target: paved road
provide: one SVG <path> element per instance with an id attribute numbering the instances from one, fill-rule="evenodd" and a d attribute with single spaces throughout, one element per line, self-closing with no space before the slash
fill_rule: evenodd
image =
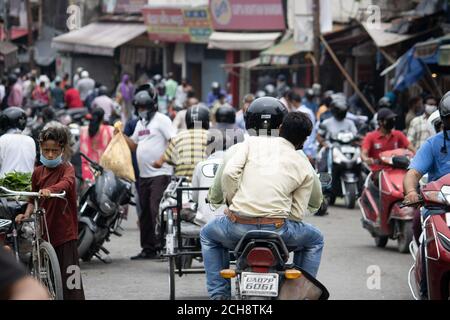
<path id="1" fill-rule="evenodd" d="M 372 239 L 368 232 L 361 228 L 359 209 L 351 210 L 340 207 L 331 207 L 329 216 L 321 217 L 311 217 L 306 220 L 319 227 L 323 232 L 326 243 L 318 278 L 330 291 L 330 299 L 359 299 L 370 300 L 393 299 L 411 299 L 407 282 L 407 273 L 412 263 L 412 257 L 408 254 L 401 254 L 396 251 L 396 242 L 390 241 L 385 249 L 376 248 Z M 168 263 L 163 261 L 132 261 L 128 258 L 138 252 L 139 235 L 134 214 L 130 214 L 129 220 L 124 223 L 125 232 L 122 238 L 114 237 L 106 246 L 111 252 L 112 263 L 105 264 L 96 259 L 88 263 L 81 263 L 84 286 L 87 299 L 121 299 L 154 300 L 169 299 L 168 280 Z M 177 299 L 207 299 L 204 275 L 188 275 L 177 279 Z M 371 274 L 380 270 L 379 283 Z"/>

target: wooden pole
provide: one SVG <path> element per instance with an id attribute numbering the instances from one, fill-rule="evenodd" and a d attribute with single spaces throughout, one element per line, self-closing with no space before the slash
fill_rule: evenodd
<path id="1" fill-rule="evenodd" d="M 376 113 L 375 109 L 373 107 L 368 101 L 358 87 L 351 77 L 342 65 L 337 57 L 323 36 L 321 34 L 320 39 L 324 45 L 327 51 L 336 65 L 350 84 L 353 88 L 359 97 L 370 111 L 374 114 Z"/>
<path id="2" fill-rule="evenodd" d="M 316 62 L 314 66 L 314 83 L 320 83 L 320 38 L 321 34 L 320 15 L 320 0 L 313 0 L 313 23 L 314 45 L 314 57 Z"/>

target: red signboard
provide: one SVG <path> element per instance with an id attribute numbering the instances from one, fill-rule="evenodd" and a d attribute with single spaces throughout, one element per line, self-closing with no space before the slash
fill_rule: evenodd
<path id="1" fill-rule="evenodd" d="M 283 5 L 281 0 L 210 0 L 210 9 L 214 30 L 233 31 L 280 31 L 286 29 L 284 10 Z"/>

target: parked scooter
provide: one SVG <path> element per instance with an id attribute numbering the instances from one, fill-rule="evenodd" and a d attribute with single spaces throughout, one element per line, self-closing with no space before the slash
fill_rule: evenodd
<path id="1" fill-rule="evenodd" d="M 408 247 L 413 235 L 413 226 L 414 208 L 408 207 L 400 207 L 404 198 L 403 191 L 403 180 L 412 157 L 413 153 L 405 149 L 396 149 L 380 153 L 381 163 L 386 164 L 387 168 L 381 171 L 375 185 L 373 177 L 374 173 L 370 173 L 366 181 L 361 197 L 358 201 L 362 216 L 362 226 L 369 231 L 374 238 L 377 247 L 385 247 L 389 239 L 396 239 L 398 243 L 398 251 L 404 253 L 408 252 Z"/>
<path id="2" fill-rule="evenodd" d="M 289 252 L 282 238 L 275 232 L 263 230 L 254 230 L 246 233 L 241 239 L 234 250 L 233 254 L 236 259 L 236 269 L 225 269 L 220 272 L 221 276 L 226 279 L 230 279 L 235 278 L 236 300 L 327 300 L 329 297 L 329 293 L 325 287 L 316 279 L 311 275 L 297 266 L 288 264 Z M 325 173 L 321 179 L 322 183 L 326 184 L 330 183 L 330 176 Z"/>
<path id="3" fill-rule="evenodd" d="M 434 182 L 429 183 L 421 188 L 421 199 L 419 203 L 413 204 L 405 204 L 405 206 L 414 206 L 421 205 L 423 210 L 427 210 L 429 214 L 424 220 L 422 217 L 423 232 L 420 238 L 420 245 L 419 247 L 413 239 L 410 244 L 410 252 L 414 259 L 414 263 L 409 271 L 408 278 L 409 286 L 413 296 L 417 300 L 423 298 L 427 298 L 430 300 L 450 300 L 450 189 L 450 174 Z M 421 283 L 426 280 L 428 297 L 421 297 L 420 291 Z M 425 274 L 426 279 L 423 278 Z"/>
<path id="4" fill-rule="evenodd" d="M 105 169 L 82 153 L 80 153 L 90 164 L 96 173 L 96 178 L 95 183 L 84 190 L 80 198 L 79 211 L 79 230 L 78 251 L 80 258 L 84 261 L 89 261 L 94 256 L 104 262 L 108 262 L 100 256 L 99 251 L 109 254 L 109 251 L 103 246 L 104 242 L 110 240 L 110 235 L 113 234 L 120 237 L 121 235 L 118 231 L 123 213 L 123 206 L 127 204 L 132 204 L 131 200 L 132 194 L 131 190 L 132 186 L 130 182 L 115 176 L 113 172 Z"/>
<path id="5" fill-rule="evenodd" d="M 328 205 L 333 205 L 337 197 L 344 197 L 345 201 L 345 206 L 350 209 L 354 209 L 359 192 L 359 188 L 361 172 L 361 154 L 360 147 L 355 143 L 360 139 L 350 132 L 341 132 L 330 138 L 330 143 L 331 145 L 328 154 L 327 164 L 328 172 L 332 177 L 333 182 L 331 188 L 328 190 L 324 190 L 324 198 Z"/>

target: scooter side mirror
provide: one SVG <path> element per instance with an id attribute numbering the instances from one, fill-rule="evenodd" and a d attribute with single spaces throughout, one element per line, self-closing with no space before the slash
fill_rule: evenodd
<path id="1" fill-rule="evenodd" d="M 392 164 L 394 168 L 403 169 L 408 169 L 410 162 L 409 158 L 405 156 L 396 156 L 392 158 Z"/>
<path id="2" fill-rule="evenodd" d="M 319 179 L 321 183 L 322 187 L 322 188 L 326 188 L 330 186 L 332 182 L 332 176 L 328 173 L 320 173 L 319 175 Z"/>

